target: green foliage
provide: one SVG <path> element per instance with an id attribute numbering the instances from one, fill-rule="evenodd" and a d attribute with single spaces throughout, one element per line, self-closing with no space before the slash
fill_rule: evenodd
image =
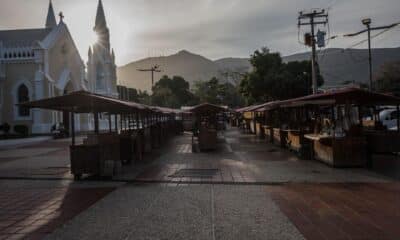
<path id="1" fill-rule="evenodd" d="M 265 102 L 273 100 L 282 100 L 306 95 L 310 93 L 312 84 L 311 79 L 311 65 L 310 61 L 295 62 L 283 63 L 279 53 L 270 53 L 269 48 L 263 48 L 260 50 L 256 50 L 250 60 L 254 70 L 250 73 L 244 76 L 240 84 L 240 93 L 245 97 L 246 104 L 250 105 L 251 104 Z M 318 73 L 318 84 L 320 87 L 323 83 L 323 77 Z"/>
<path id="2" fill-rule="evenodd" d="M 14 129 L 14 132 L 22 136 L 28 136 L 29 134 L 29 128 L 25 125 L 15 125 L 13 129 Z"/>
<path id="3" fill-rule="evenodd" d="M 143 91 L 139 90 L 138 93 L 138 102 L 143 104 L 150 105 L 151 103 L 151 97 L 147 91 Z"/>
<path id="4" fill-rule="evenodd" d="M 208 81 L 204 82 L 199 81 L 195 83 L 194 90 L 195 94 L 202 103 L 206 102 L 211 104 L 226 105 L 232 107 L 238 107 L 243 105 L 243 101 L 238 91 L 237 87 L 230 83 L 220 83 L 218 79 L 214 77 Z"/>
<path id="5" fill-rule="evenodd" d="M 398 96 L 400 96 L 400 62 L 391 62 L 383 65 L 379 72 L 377 77 L 374 83 L 374 88 L 376 91 L 389 93 L 393 93 Z"/>
<path id="6" fill-rule="evenodd" d="M 196 98 L 189 90 L 190 85 L 186 80 L 179 76 L 175 76 L 171 78 L 167 76 L 163 76 L 155 85 L 152 90 L 153 90 L 152 99 L 152 104 L 155 105 L 164 107 L 179 108 L 185 105 L 192 105 L 197 103 Z"/>

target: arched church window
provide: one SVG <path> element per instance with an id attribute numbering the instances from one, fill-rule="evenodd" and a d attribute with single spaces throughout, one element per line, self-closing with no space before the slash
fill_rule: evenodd
<path id="1" fill-rule="evenodd" d="M 26 102 L 30 100 L 29 97 L 29 91 L 25 84 L 23 84 L 19 86 L 17 92 L 18 96 L 17 94 L 18 103 L 21 103 Z M 18 112 L 19 116 L 24 117 L 26 117 L 30 115 L 30 111 L 29 108 L 19 106 L 18 108 Z"/>

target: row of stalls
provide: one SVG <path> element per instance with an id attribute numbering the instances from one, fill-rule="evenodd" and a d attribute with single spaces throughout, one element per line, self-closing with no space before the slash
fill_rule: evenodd
<path id="1" fill-rule="evenodd" d="M 282 101 L 270 102 L 237 110 L 236 117 L 236 124 L 246 131 L 256 134 L 267 141 L 281 147 L 290 149 L 298 154 L 301 158 L 318 160 L 335 167 L 368 167 L 393 175 L 399 174 L 400 166 L 400 161 L 398 153 L 400 152 L 399 111 L 400 98 L 393 96 L 364 90 L 356 88 L 346 88 L 338 90 Z M 395 127 L 389 129 L 383 122 L 390 120 L 386 118 L 396 119 Z M 385 109 L 391 109 L 392 114 L 383 118 L 381 112 Z"/>
<path id="2" fill-rule="evenodd" d="M 149 106 L 132 102 L 128 102 L 84 91 L 80 91 L 65 95 L 21 104 L 21 106 L 32 108 L 38 108 L 57 111 L 68 112 L 70 116 L 72 142 L 70 148 L 71 172 L 77 181 L 85 174 L 106 177 L 111 177 L 118 173 L 123 165 L 141 162 L 145 153 L 149 153 L 154 149 L 158 148 L 173 135 L 180 134 L 183 130 L 180 111 L 173 109 Z M 92 114 L 94 123 L 94 131 L 87 134 L 82 141 L 77 142 L 75 130 L 75 114 Z M 99 118 L 107 116 L 110 128 L 106 131 L 100 131 L 99 126 Z"/>

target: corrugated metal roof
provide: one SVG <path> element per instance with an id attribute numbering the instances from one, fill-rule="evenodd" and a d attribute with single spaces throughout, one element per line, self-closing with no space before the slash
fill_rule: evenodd
<path id="1" fill-rule="evenodd" d="M 61 111 L 72 111 L 78 113 L 106 112 L 109 113 L 131 113 L 135 111 L 153 111 L 145 105 L 137 103 L 124 101 L 117 99 L 84 91 L 78 91 L 66 95 L 55 97 L 24 103 L 19 105 L 34 108 L 38 108 Z"/>
<path id="2" fill-rule="evenodd" d="M 51 29 L 47 28 L 43 28 L 39 29 L 32 29 L 10 30 L 6 30 L 0 31 L 0 40 L 3 44 L 4 47 L 8 47 L 29 46 L 34 46 L 37 41 L 41 41 L 45 39 L 48 34 L 53 30 Z"/>

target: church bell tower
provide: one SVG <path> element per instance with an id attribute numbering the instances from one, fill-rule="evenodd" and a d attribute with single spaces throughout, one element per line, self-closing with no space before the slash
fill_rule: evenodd
<path id="1" fill-rule="evenodd" d="M 91 91 L 96 93 L 113 97 L 118 97 L 118 94 L 116 86 L 116 69 L 114 52 L 111 48 L 110 39 L 110 32 L 106 20 L 105 13 L 103 5 L 102 0 L 99 0 L 97 10 L 95 22 L 94 31 L 98 37 L 98 41 L 89 47 L 88 58 L 88 80 L 91 87 Z"/>

